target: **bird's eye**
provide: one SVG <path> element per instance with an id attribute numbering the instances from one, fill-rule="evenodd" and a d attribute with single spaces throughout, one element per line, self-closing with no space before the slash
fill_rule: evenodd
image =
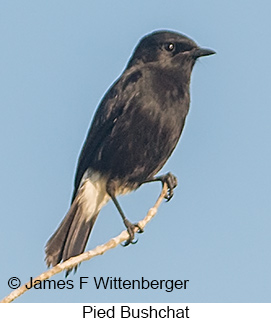
<path id="1" fill-rule="evenodd" d="M 166 43 L 165 45 L 165 49 L 168 51 L 173 51 L 175 47 L 176 46 L 172 43 Z"/>

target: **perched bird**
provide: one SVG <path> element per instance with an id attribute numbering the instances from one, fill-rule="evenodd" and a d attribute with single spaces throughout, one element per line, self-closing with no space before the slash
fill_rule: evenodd
<path id="1" fill-rule="evenodd" d="M 105 95 L 100 104 L 95 115 L 83 146 L 78 162 L 74 185 L 74 191 L 70 208 L 57 230 L 48 241 L 46 247 L 46 261 L 48 266 L 57 264 L 83 252 L 96 219 L 102 207 L 111 199 L 116 206 L 128 231 L 130 237 L 126 244 L 133 243 L 135 226 L 125 216 L 116 198 L 120 194 L 125 194 L 138 188 L 144 183 L 155 181 L 167 182 L 168 188 L 167 200 L 172 197 L 174 188 L 177 184 L 176 177 L 169 173 L 159 177 L 155 177 L 156 173 L 162 168 L 173 151 L 181 135 L 189 108 L 190 100 L 190 79 L 193 66 L 199 57 L 215 54 L 213 50 L 201 48 L 192 40 L 182 34 L 170 31 L 156 31 L 144 37 L 136 47 L 123 73 L 114 83 Z"/>

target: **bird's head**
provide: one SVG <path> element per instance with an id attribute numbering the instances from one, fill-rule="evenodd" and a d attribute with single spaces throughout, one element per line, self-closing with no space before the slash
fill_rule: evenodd
<path id="1" fill-rule="evenodd" d="M 182 65 L 187 61 L 192 70 L 192 68 L 197 58 L 214 54 L 216 53 L 213 50 L 201 48 L 192 40 L 186 36 L 182 34 L 176 32 L 168 31 L 157 31 L 147 35 L 141 40 L 135 49 L 133 54 L 128 64 L 128 68 L 132 66 L 139 63 L 144 63 L 159 62 L 163 66 L 173 66 L 177 67 Z"/>

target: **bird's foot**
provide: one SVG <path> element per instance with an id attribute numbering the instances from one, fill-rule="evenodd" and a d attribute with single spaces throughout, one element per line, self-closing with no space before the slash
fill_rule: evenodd
<path id="1" fill-rule="evenodd" d="M 137 224 L 133 224 L 127 219 L 124 220 L 124 225 L 126 226 L 128 234 L 129 234 L 129 239 L 121 245 L 125 247 L 131 244 L 136 244 L 138 240 L 134 240 L 135 232 L 136 227 L 137 229 L 136 233 L 143 233 L 143 229 L 136 223 Z"/>
<path id="2" fill-rule="evenodd" d="M 170 201 L 174 194 L 173 190 L 176 188 L 177 184 L 177 177 L 172 174 L 173 173 L 168 172 L 167 174 L 158 177 L 158 179 L 162 182 L 162 186 L 165 182 L 167 184 L 168 188 L 167 192 L 165 196 L 165 199 L 168 201 L 166 202 Z"/>

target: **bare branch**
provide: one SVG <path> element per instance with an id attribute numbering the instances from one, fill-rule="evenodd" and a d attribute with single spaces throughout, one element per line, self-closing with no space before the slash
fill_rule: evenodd
<path id="1" fill-rule="evenodd" d="M 50 269 L 33 279 L 33 282 L 38 281 L 37 283 L 45 280 L 63 271 L 68 270 L 74 267 L 84 261 L 90 260 L 92 258 L 96 256 L 104 254 L 107 251 L 114 248 L 118 245 L 125 241 L 130 237 L 128 233 L 125 229 L 121 234 L 114 238 L 113 238 L 106 243 L 95 248 L 93 250 L 87 251 L 77 256 L 71 258 L 62 263 L 59 264 Z M 156 215 L 158 208 L 166 195 L 168 188 L 167 184 L 164 182 L 163 188 L 160 195 L 155 204 L 148 212 L 145 218 L 137 223 L 142 230 L 150 220 Z M 26 285 L 30 286 L 30 281 L 15 290 L 3 299 L 0 303 L 9 303 L 17 298 L 27 291 Z M 139 229 L 135 228 L 135 232 Z"/>

